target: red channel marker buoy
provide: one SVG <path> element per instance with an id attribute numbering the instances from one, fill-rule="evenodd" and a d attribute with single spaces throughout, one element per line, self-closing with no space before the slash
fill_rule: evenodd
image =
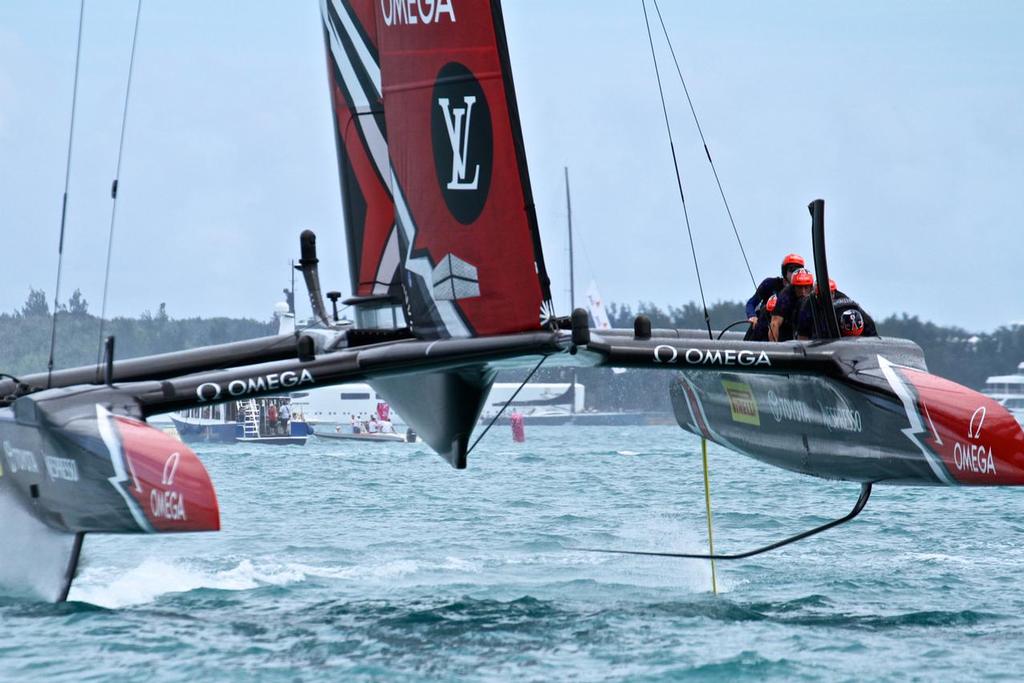
<path id="1" fill-rule="evenodd" d="M 510 422 L 514 441 L 518 443 L 525 442 L 525 436 L 524 419 L 522 414 L 515 411 L 513 411 L 510 416 Z"/>

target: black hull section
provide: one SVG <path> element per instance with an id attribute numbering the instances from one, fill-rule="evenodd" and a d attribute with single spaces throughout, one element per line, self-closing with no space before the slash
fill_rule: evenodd
<path id="1" fill-rule="evenodd" d="M 907 414 L 896 396 L 853 381 L 812 375 L 760 375 L 723 372 L 682 372 L 671 385 L 671 396 L 678 423 L 683 429 L 766 463 L 792 471 L 823 478 L 863 482 L 919 485 L 942 484 L 921 454 L 902 432 L 907 426 Z"/>

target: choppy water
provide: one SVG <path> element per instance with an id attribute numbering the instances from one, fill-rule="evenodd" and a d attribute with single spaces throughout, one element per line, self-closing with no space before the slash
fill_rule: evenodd
<path id="1" fill-rule="evenodd" d="M 719 596 L 710 593 L 710 570 L 706 562 L 586 554 L 569 548 L 579 545 L 700 551 L 706 547 L 699 441 L 675 428 L 528 428 L 526 444 L 513 444 L 506 429 L 494 430 L 471 456 L 470 470 L 457 473 L 420 445 L 311 443 L 306 448 L 212 447 L 198 449 L 219 490 L 223 532 L 173 537 L 90 537 L 69 604 L 53 606 L 0 597 L 0 678 L 64 680 L 578 680 L 692 678 L 696 680 L 909 680 L 1019 679 L 1024 673 L 1020 538 L 1024 497 L 1018 490 L 878 489 L 860 519 L 820 537 L 743 563 L 718 564 Z M 711 446 L 713 496 L 718 552 L 745 549 L 844 514 L 856 499 L 857 485 L 827 483 L 782 472 Z"/>

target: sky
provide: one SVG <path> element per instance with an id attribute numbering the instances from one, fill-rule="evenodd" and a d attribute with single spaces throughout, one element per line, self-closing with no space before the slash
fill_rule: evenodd
<path id="1" fill-rule="evenodd" d="M 795 250 L 810 258 L 809 201 L 825 199 L 830 271 L 837 284 L 877 318 L 903 311 L 979 332 L 1024 319 L 1024 268 L 1024 6 L 1014 2 L 661 2 L 662 12 L 757 280 L 776 273 L 782 256 Z M 266 319 L 290 280 L 289 261 L 298 256 L 298 233 L 306 227 L 317 231 L 323 289 L 347 290 L 349 280 L 318 2 L 144 0 L 121 167 L 108 301 L 109 315 L 137 315 L 165 303 L 171 317 L 227 315 Z M 593 279 L 607 302 L 681 304 L 699 298 L 640 2 L 506 0 L 503 5 L 529 165 L 556 309 L 569 312 L 564 166 L 570 169 L 575 236 L 577 304 Z M 0 2 L 0 240 L 5 258 L 0 311 L 16 310 L 33 286 L 53 295 L 80 3 L 74 0 Z M 102 296 L 111 198 L 136 3 L 86 0 L 61 299 L 79 287 L 97 314 Z M 656 33 L 656 47 L 698 256 L 708 301 L 746 299 L 753 289 L 664 42 Z"/>

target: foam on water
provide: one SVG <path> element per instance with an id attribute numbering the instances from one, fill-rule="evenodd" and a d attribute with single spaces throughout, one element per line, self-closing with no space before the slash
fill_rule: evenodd
<path id="1" fill-rule="evenodd" d="M 297 567 L 256 565 L 247 559 L 228 569 L 217 571 L 209 571 L 186 559 L 170 560 L 146 558 L 140 564 L 127 569 L 115 566 L 93 566 L 82 571 L 76 580 L 69 595 L 69 600 L 89 603 L 108 608 L 117 608 L 148 603 L 164 595 L 203 589 L 235 591 L 249 590 L 264 585 L 282 585 L 303 580 L 307 574 Z"/>

